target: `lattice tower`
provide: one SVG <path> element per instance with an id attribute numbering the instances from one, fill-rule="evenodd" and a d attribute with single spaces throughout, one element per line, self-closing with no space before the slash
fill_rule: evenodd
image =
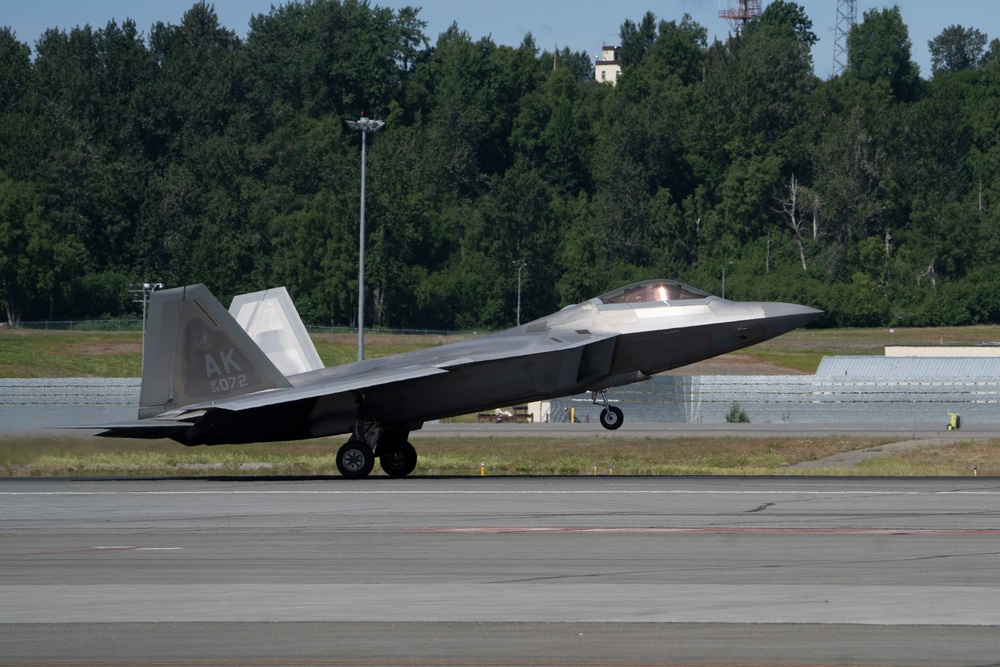
<path id="1" fill-rule="evenodd" d="M 736 33 L 740 33 L 747 23 L 754 19 L 759 18 L 762 12 L 761 7 L 761 0 L 736 0 L 736 7 L 732 7 L 731 0 L 727 0 L 728 7 L 719 10 L 719 14 L 720 18 L 726 19 Z"/>
<path id="2" fill-rule="evenodd" d="M 857 0 L 837 0 L 837 13 L 833 76 L 839 76 L 845 72 L 848 64 L 848 34 L 851 28 L 857 21 Z"/>

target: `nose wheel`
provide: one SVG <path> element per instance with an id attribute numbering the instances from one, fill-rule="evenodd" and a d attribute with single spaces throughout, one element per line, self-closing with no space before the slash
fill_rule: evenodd
<path id="1" fill-rule="evenodd" d="M 595 405 L 603 405 L 604 407 L 600 415 L 600 422 L 603 427 L 609 430 L 615 430 L 621 427 L 624 422 L 624 413 L 620 408 L 610 405 L 606 390 L 592 392 L 592 400 Z M 598 393 L 601 397 L 598 401 Z"/>
<path id="2" fill-rule="evenodd" d="M 609 430 L 614 430 L 619 428 L 624 422 L 624 415 L 622 410 L 615 406 L 609 406 L 600 413 L 600 422 L 603 427 Z"/>

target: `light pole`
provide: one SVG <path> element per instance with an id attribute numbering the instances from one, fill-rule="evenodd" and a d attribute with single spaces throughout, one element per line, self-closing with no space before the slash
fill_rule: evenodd
<path id="1" fill-rule="evenodd" d="M 131 284 L 127 287 L 129 292 L 137 295 L 141 293 L 142 297 L 141 300 L 143 305 L 142 322 L 142 339 L 143 361 L 144 362 L 147 305 L 148 299 L 151 292 L 164 289 L 164 283 L 158 283 L 152 284 L 148 282 L 140 284 Z M 132 302 L 138 302 L 139 298 L 135 297 Z"/>
<path id="2" fill-rule="evenodd" d="M 728 266 L 734 263 L 730 261 L 723 266 L 722 271 L 722 284 L 721 297 L 725 299 L 726 285 L 726 270 Z"/>
<path id="3" fill-rule="evenodd" d="M 522 272 L 526 265 L 522 262 L 514 262 L 519 265 L 517 273 L 518 277 L 517 306 L 517 326 L 520 326 L 521 302 L 522 273 Z"/>
<path id="4" fill-rule="evenodd" d="M 350 129 L 361 131 L 362 137 L 361 182 L 359 261 L 359 294 L 358 317 L 358 361 L 362 361 L 364 357 L 364 309 L 365 291 L 364 287 L 365 259 L 365 219 L 366 165 L 366 141 L 367 133 L 377 131 L 385 125 L 384 121 L 371 119 L 363 117 L 357 121 L 346 121 Z"/>

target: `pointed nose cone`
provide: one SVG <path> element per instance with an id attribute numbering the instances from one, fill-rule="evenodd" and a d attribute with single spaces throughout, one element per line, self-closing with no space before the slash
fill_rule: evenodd
<path id="1" fill-rule="evenodd" d="M 824 312 L 813 308 L 794 304 L 780 303 L 761 303 L 768 329 L 772 331 L 775 336 L 798 328 L 818 318 Z"/>

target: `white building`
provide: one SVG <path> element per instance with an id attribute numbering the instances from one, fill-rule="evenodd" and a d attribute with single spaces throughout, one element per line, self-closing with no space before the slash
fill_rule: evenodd
<path id="1" fill-rule="evenodd" d="M 618 57 L 619 47 L 613 46 L 603 46 L 601 55 L 596 58 L 594 74 L 597 81 L 615 85 L 617 80 L 621 73 L 621 66 Z"/>

